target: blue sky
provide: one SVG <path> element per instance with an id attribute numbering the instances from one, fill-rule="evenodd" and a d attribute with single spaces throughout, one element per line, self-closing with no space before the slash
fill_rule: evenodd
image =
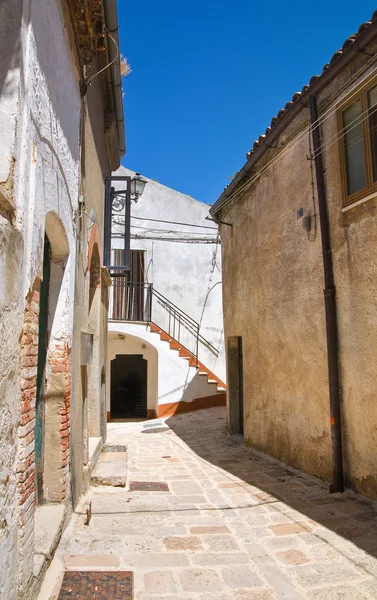
<path id="1" fill-rule="evenodd" d="M 361 23 L 370 19 L 376 5 L 368 0 L 362 2 L 318 0 L 315 4 L 243 0 L 192 0 L 188 2 L 147 0 L 136 2 L 117 0 L 122 54 L 127 57 L 133 71 L 124 81 L 124 100 L 126 123 L 127 153 L 122 162 L 126 166 L 177 190 L 209 204 L 214 203 L 233 174 L 245 163 L 245 154 L 270 123 L 271 119 L 314 74 L 318 74 L 347 37 L 356 31 Z"/>

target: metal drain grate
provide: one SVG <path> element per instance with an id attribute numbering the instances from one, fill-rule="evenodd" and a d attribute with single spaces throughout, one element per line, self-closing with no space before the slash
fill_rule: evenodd
<path id="1" fill-rule="evenodd" d="M 59 595 L 57 600 L 69 600 L 74 598 L 78 600 L 132 600 L 133 596 L 133 572 L 127 571 L 66 571 L 63 580 Z"/>
<path id="2" fill-rule="evenodd" d="M 130 482 L 130 491 L 169 491 L 169 488 L 167 483 L 163 482 L 146 482 L 132 481 L 134 482 Z"/>

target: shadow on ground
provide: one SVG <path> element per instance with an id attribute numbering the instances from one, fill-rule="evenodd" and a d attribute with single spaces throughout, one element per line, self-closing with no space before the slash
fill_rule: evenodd
<path id="1" fill-rule="evenodd" d="M 226 432 L 225 421 L 225 411 L 219 408 L 182 415 L 174 416 L 166 420 L 166 424 L 188 445 L 193 452 L 206 461 L 222 469 L 229 474 L 228 492 L 233 488 L 231 508 L 246 506 L 248 501 L 252 503 L 258 502 L 270 505 L 271 510 L 281 511 L 281 501 L 313 521 L 313 532 L 326 540 L 326 530 L 316 527 L 319 524 L 347 540 L 372 556 L 377 558 L 377 504 L 360 496 L 352 498 L 350 493 L 340 494 L 330 494 L 328 484 L 284 465 L 242 444 L 235 443 Z M 213 418 L 207 418 L 209 413 L 213 414 Z M 241 481 L 233 481 L 238 477 Z"/>

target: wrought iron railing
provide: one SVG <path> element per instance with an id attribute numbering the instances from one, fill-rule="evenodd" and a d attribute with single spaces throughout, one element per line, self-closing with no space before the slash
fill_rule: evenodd
<path id="1" fill-rule="evenodd" d="M 200 343 L 216 356 L 220 353 L 211 343 L 200 334 L 200 327 L 198 323 L 177 306 L 155 289 L 151 283 L 128 282 L 124 277 L 113 277 L 113 285 L 110 289 L 109 310 L 109 320 L 149 323 L 153 322 L 173 339 L 188 350 L 197 358 Z"/>

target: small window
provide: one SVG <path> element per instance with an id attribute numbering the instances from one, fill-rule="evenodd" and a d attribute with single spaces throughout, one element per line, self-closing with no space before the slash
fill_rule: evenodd
<path id="1" fill-rule="evenodd" d="M 362 90 L 340 114 L 341 146 L 343 161 L 345 196 L 345 204 L 348 205 L 376 190 L 377 192 L 377 84 L 373 88 Z"/>

